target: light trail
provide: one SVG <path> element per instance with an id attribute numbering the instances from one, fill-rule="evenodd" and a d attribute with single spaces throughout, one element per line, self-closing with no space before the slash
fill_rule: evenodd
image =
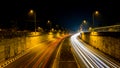
<path id="1" fill-rule="evenodd" d="M 70 40 L 72 45 L 73 51 L 74 49 L 74 54 L 76 54 L 75 56 L 79 61 L 81 59 L 84 64 L 87 68 L 120 68 L 120 66 L 110 60 L 105 57 L 98 54 L 84 46 L 78 39 L 78 37 L 80 33 L 78 33 L 74 34 L 73 36 L 71 36 Z"/>

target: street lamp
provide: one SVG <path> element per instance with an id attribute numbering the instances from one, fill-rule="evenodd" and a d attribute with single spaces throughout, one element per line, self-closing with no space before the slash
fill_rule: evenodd
<path id="1" fill-rule="evenodd" d="M 85 20 L 83 20 L 83 24 L 87 24 L 87 21 Z"/>
<path id="2" fill-rule="evenodd" d="M 84 25 L 88 24 L 87 23 L 87 21 L 85 20 L 83 20 L 81 25 L 80 26 L 80 31 L 82 31 L 83 24 Z"/>
<path id="3" fill-rule="evenodd" d="M 29 13 L 29 14 L 34 16 L 34 20 L 35 26 L 34 24 L 35 28 L 35 35 L 36 33 L 36 12 L 34 10 L 30 10 Z"/>
<path id="4" fill-rule="evenodd" d="M 51 30 L 52 24 L 50 20 L 49 19 L 47 23 L 48 25 L 50 30 Z"/>
<path id="5" fill-rule="evenodd" d="M 92 15 L 93 19 L 92 28 L 94 28 L 94 17 L 95 15 L 99 15 L 99 11 L 95 11 Z"/>

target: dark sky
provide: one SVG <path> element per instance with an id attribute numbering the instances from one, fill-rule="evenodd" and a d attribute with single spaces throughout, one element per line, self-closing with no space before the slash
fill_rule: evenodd
<path id="1" fill-rule="evenodd" d="M 74 31 L 78 29 L 84 18 L 85 19 L 87 20 L 89 24 L 92 23 L 92 15 L 94 11 L 98 10 L 100 13 L 101 17 L 101 21 L 98 22 L 105 24 L 103 25 L 112 25 L 120 22 L 120 13 L 119 2 L 115 2 L 115 0 L 101 1 L 103 0 L 21 0 L 11 1 L 13 0 L 6 1 L 8 0 L 0 2 L 1 10 L 1 16 L 0 14 L 1 19 L 0 21 L 2 26 L 4 21 L 4 26 L 9 26 L 9 21 L 13 20 L 17 20 L 19 21 L 27 18 L 27 15 L 30 9 L 31 9 L 35 10 L 37 15 L 37 19 L 41 21 L 42 23 L 46 23 L 47 20 L 51 20 L 51 22 L 58 24 L 65 28 L 67 28 Z"/>

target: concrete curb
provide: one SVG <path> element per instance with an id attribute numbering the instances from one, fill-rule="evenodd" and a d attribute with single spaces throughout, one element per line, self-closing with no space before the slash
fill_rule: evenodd
<path id="1" fill-rule="evenodd" d="M 24 52 L 18 55 L 13 58 L 11 58 L 7 60 L 4 62 L 4 61 L 0 63 L 0 68 L 4 68 L 5 67 L 9 64 L 13 62 L 19 58 L 26 54 L 33 48 L 37 46 L 39 45 L 37 45 L 33 47 L 28 49 Z"/>
<path id="2" fill-rule="evenodd" d="M 19 58 L 26 54 L 27 52 L 20 54 L 13 58 L 11 58 L 7 60 L 6 61 L 1 63 L 0 66 L 0 68 L 4 68 L 5 67 Z"/>

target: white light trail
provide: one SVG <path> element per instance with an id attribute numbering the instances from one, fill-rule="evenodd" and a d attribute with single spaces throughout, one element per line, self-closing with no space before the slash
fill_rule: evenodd
<path id="1" fill-rule="evenodd" d="M 75 53 L 79 56 L 76 56 L 76 58 L 81 59 L 87 68 L 112 68 L 110 67 L 115 68 L 120 68 L 120 66 L 114 63 L 108 59 L 103 56 L 101 56 L 97 54 L 91 50 L 90 50 L 86 47 L 78 40 L 78 35 L 79 37 L 80 33 L 78 33 L 74 34 L 73 36 L 71 36 L 70 40 L 73 48 L 75 52 L 73 53 Z"/>

